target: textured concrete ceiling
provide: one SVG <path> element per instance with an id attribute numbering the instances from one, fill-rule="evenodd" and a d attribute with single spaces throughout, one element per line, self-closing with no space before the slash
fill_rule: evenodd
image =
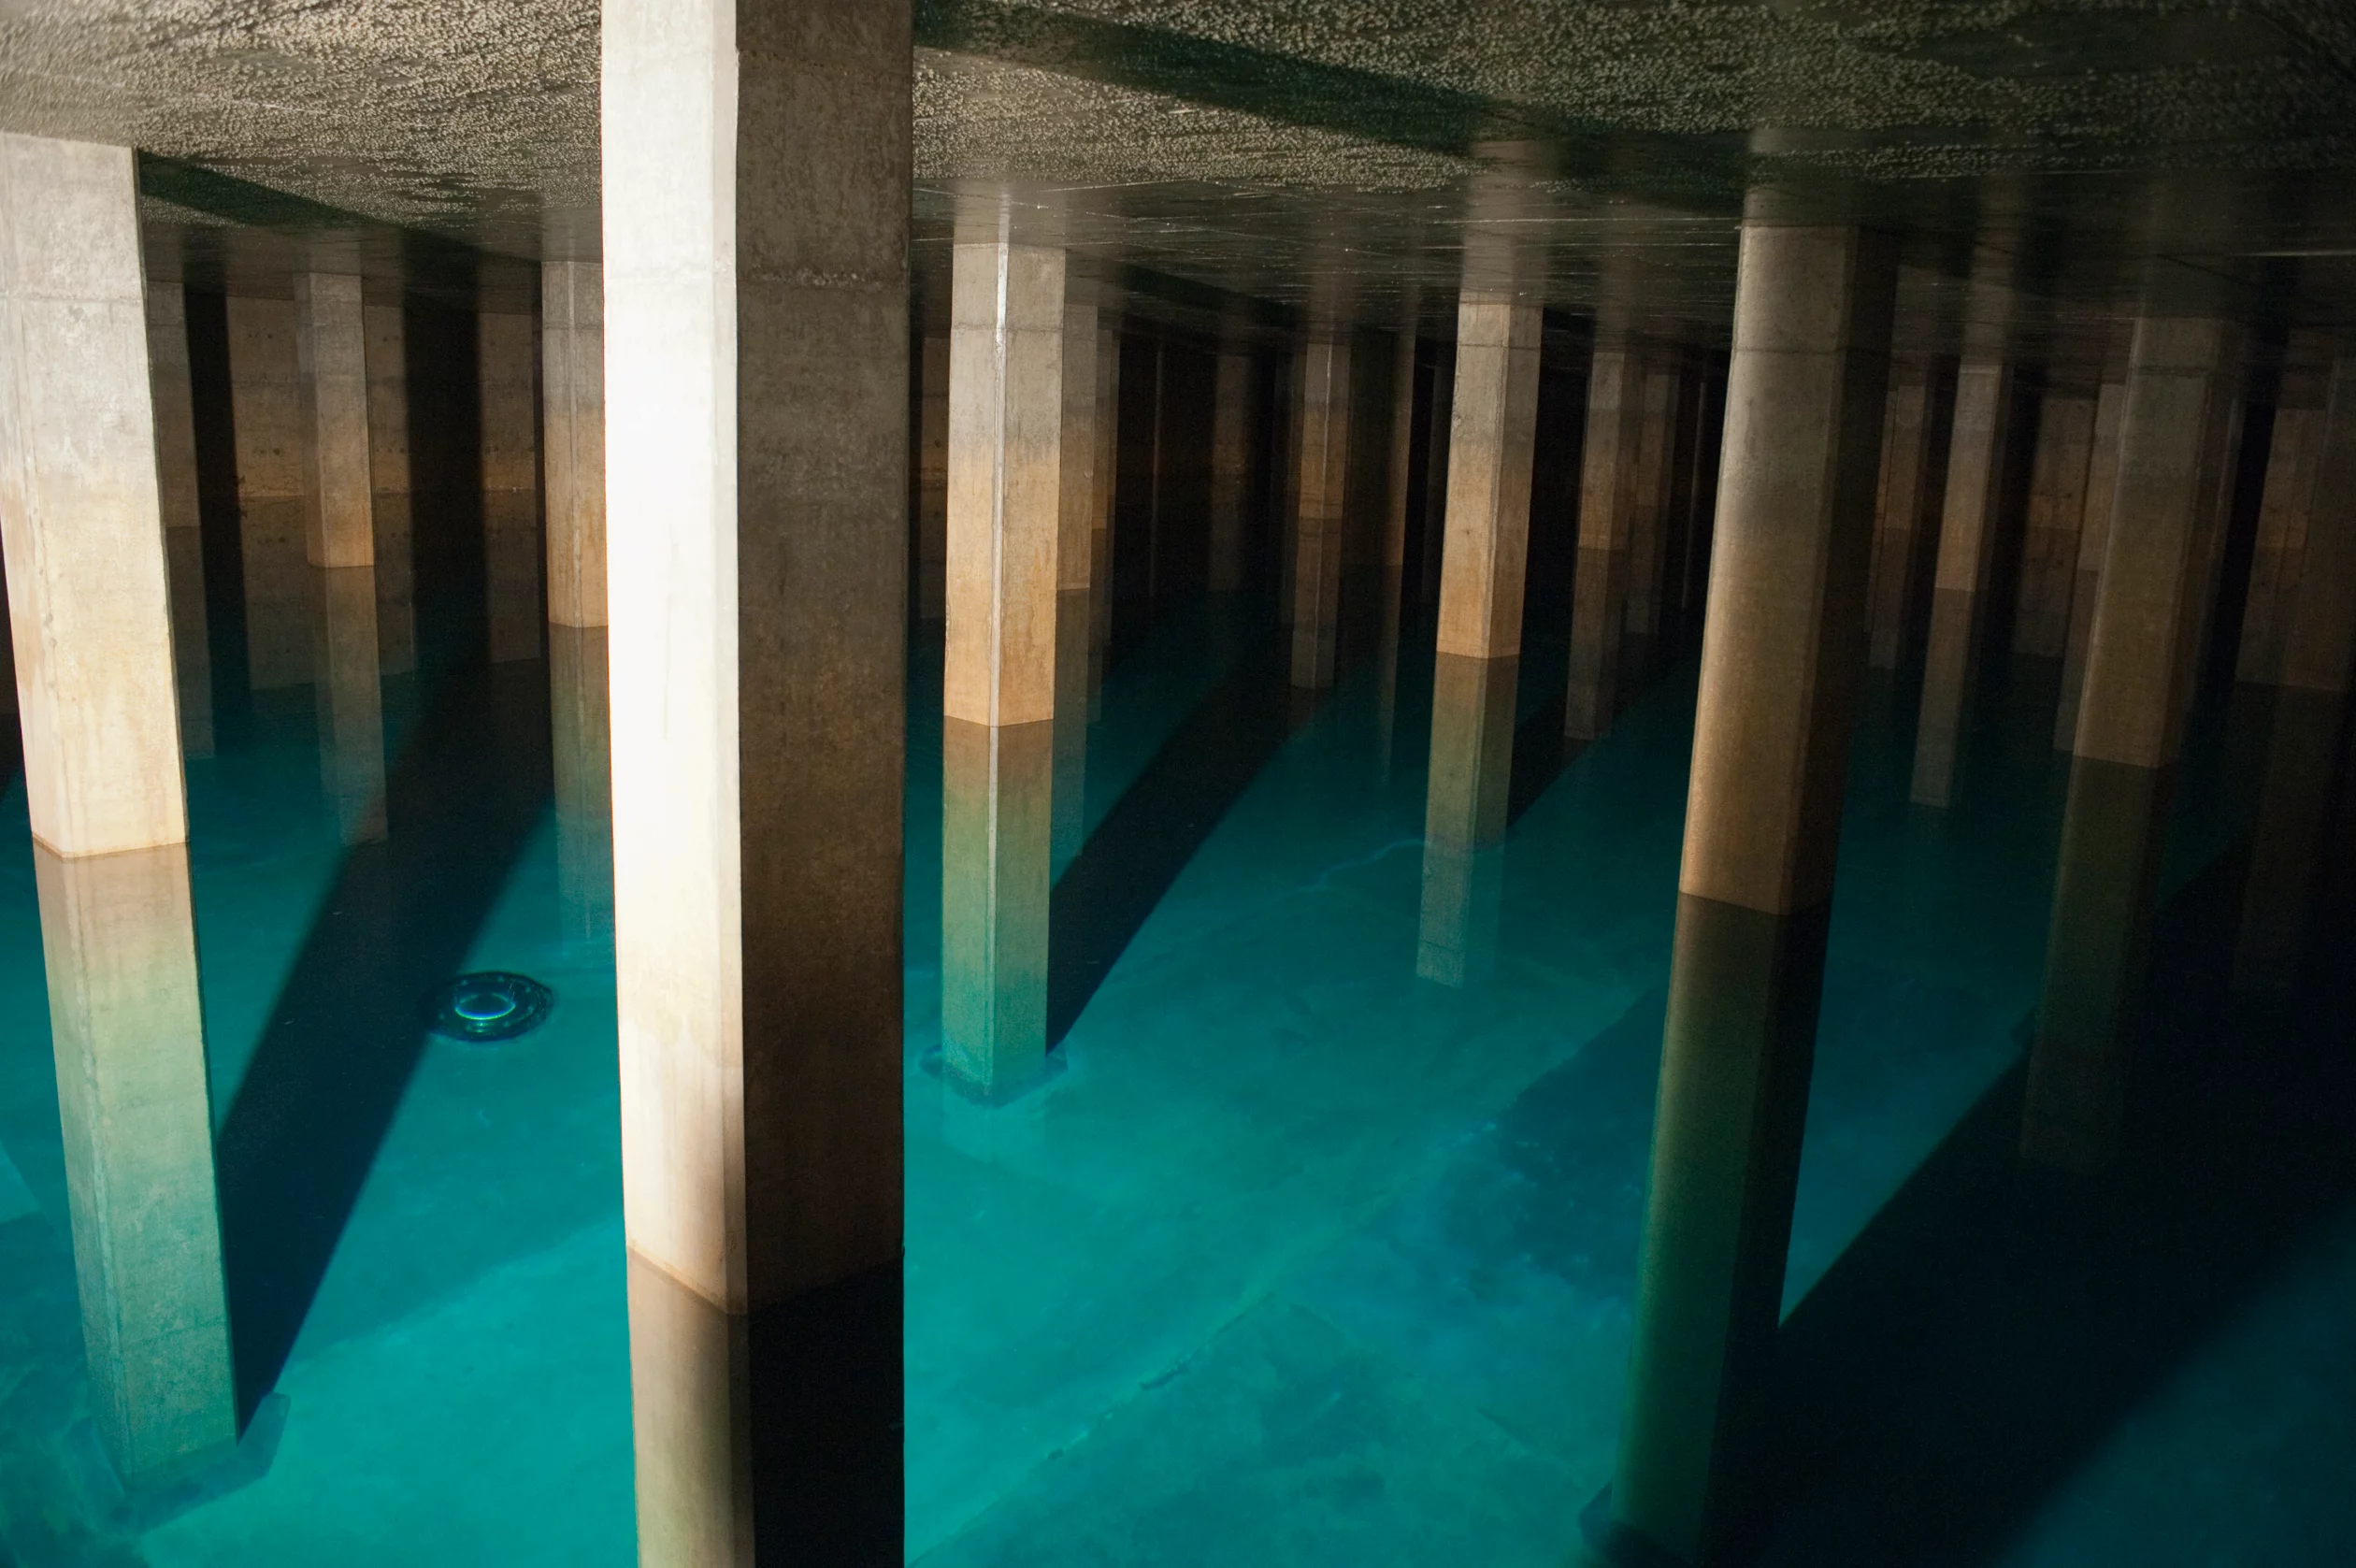
<path id="1" fill-rule="evenodd" d="M 2083 0 L 2063 4 L 1483 0 L 918 0 L 916 76 L 919 270 L 937 266 L 957 192 L 1008 184 L 1054 209 L 1082 251 L 1169 279 L 1298 302 L 1311 275 L 1339 272 L 1370 319 L 1436 309 L 1455 280 L 1466 224 L 1485 223 L 1476 178 L 1523 193 L 1512 221 L 1546 253 L 1550 295 L 1566 307 L 1592 304 L 1612 254 L 1640 253 L 1654 309 L 1672 320 L 1721 321 L 1731 281 L 1732 219 L 1747 182 L 1773 179 L 1902 227 L 1934 293 L 1992 250 L 2043 309 L 2040 329 L 2088 344 L 2149 254 L 2179 255 L 2257 309 L 2302 321 L 2334 323 L 2356 302 L 2345 172 L 2356 166 L 2356 8 L 2340 0 Z M 0 0 L 0 126 L 138 145 L 160 224 L 208 266 L 273 270 L 337 226 L 398 225 L 515 257 L 595 251 L 596 11 L 567 0 Z M 433 247 L 381 230 L 358 239 L 373 273 L 431 272 Z"/>

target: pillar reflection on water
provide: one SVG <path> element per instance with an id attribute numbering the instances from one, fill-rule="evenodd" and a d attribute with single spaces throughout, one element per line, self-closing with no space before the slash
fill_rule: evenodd
<path id="1" fill-rule="evenodd" d="M 943 720 L 942 1046 L 945 1069 L 953 1083 L 984 1099 L 998 1099 L 1028 1086 L 1043 1069 L 1045 1057 L 1052 797 L 1056 726 L 1052 722 L 987 726 L 949 716 Z"/>
<path id="2" fill-rule="evenodd" d="M 553 766 L 561 930 L 567 942 L 592 952 L 611 941 L 613 917 L 611 792 L 607 628 L 552 623 L 548 628 L 552 712 Z"/>
<path id="3" fill-rule="evenodd" d="M 2236 330 L 2220 319 L 2152 313 L 2138 322 L 2126 382 L 2113 505 L 2089 642 L 2055 890 L 2045 980 L 2029 1073 L 2021 1148 L 2033 1164 L 2090 1172 L 2106 1166 L 2116 1146 L 2124 1109 L 2127 1061 L 2143 980 L 2173 780 L 2216 557 L 2217 497 L 2232 447 L 2240 345 Z"/>
<path id="4" fill-rule="evenodd" d="M 348 845 L 379 842 L 386 838 L 385 792 L 386 765 L 382 712 L 376 572 L 370 566 L 320 568 L 316 591 L 314 698 L 323 791 L 334 807 L 342 842 Z"/>
<path id="5" fill-rule="evenodd" d="M 1435 659 L 1432 726 L 1416 968 L 1420 977 L 1457 988 L 1485 979 L 1494 964 L 1501 902 L 1503 839 L 1509 798 L 1519 658 L 1477 658 L 1441 652 Z"/>
<path id="6" fill-rule="evenodd" d="M 225 1456 L 237 1436 L 213 1160 L 212 1126 L 185 843 L 87 856 L 63 857 L 36 841 L 35 857 L 79 1288 L 94 1423 L 120 1474 L 132 1489 Z"/>

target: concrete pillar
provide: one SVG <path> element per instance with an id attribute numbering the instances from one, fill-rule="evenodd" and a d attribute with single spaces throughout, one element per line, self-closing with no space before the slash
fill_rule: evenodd
<path id="1" fill-rule="evenodd" d="M 2297 507 L 2302 525 L 2293 580 L 2280 591 L 2279 630 L 2270 640 L 2277 680 L 2266 763 L 2234 958 L 2234 985 L 2244 992 L 2281 995 L 2294 990 L 2304 974 L 2309 928 L 2319 894 L 2334 780 L 2345 740 L 2352 663 L 2356 663 L 2356 358 L 2341 358 L 2331 371 L 2327 404 L 2307 434 L 2307 493 Z"/>
<path id="2" fill-rule="evenodd" d="M 1512 293 L 1467 290 L 1459 295 L 1457 352 L 1445 466 L 1445 492 L 1437 650 L 1442 655 L 1487 660 L 1518 655 L 1524 596 L 1540 361 L 1541 309 L 1538 303 Z"/>
<path id="3" fill-rule="evenodd" d="M 548 617 L 553 624 L 582 627 L 606 625 L 603 332 L 603 283 L 599 264 L 575 261 L 543 263 L 541 284 L 541 371 L 544 491 L 546 503 Z"/>
<path id="4" fill-rule="evenodd" d="M 477 315 L 477 335 L 485 575 L 490 657 L 495 663 L 538 658 L 543 647 L 541 519 L 537 422 L 539 410 L 538 324 L 536 313 L 485 309 Z"/>
<path id="5" fill-rule="evenodd" d="M 2238 681 L 2265 684 L 2280 683 L 2292 605 L 2295 600 L 2324 434 L 2327 371 L 2295 362 L 2285 366 L 2280 383 L 2252 557 L 2235 673 Z"/>
<path id="6" fill-rule="evenodd" d="M 1666 556 L 1673 456 L 1681 380 L 1677 367 L 1672 363 L 1648 366 L 1644 383 L 1642 410 L 1636 453 L 1627 592 L 1624 608 L 1624 657 L 1640 681 L 1652 668 L 1662 625 L 1662 571 Z"/>
<path id="7" fill-rule="evenodd" d="M 947 333 L 928 333 L 923 338 L 919 371 L 918 463 L 919 470 L 916 525 L 915 607 L 918 619 L 937 623 L 945 616 L 946 529 L 950 352 L 950 338 Z"/>
<path id="8" fill-rule="evenodd" d="M 978 1099 L 999 1100 L 1028 1087 L 1044 1069 L 1053 737 L 1056 701 L 1061 492 L 1068 477 L 1064 455 L 1065 253 L 1017 240 L 1006 207 L 961 219 L 955 248 L 951 364 L 944 752 L 942 1043 L 944 1076 Z"/>
<path id="9" fill-rule="evenodd" d="M 1493 966 L 1501 901 L 1501 846 L 1509 804 L 1518 663 L 1516 656 L 1483 657 L 1443 652 L 1436 655 L 1416 970 L 1418 976 L 1457 989 L 1485 979 Z"/>
<path id="10" fill-rule="evenodd" d="M 297 315 L 293 301 L 232 295 L 225 300 L 250 683 L 258 691 L 295 686 L 309 681 L 315 574 L 308 560 L 306 451 L 309 405 L 296 351 Z"/>
<path id="11" fill-rule="evenodd" d="M 2005 440 L 2012 398 L 2012 369 L 2002 342 L 2006 315 L 2005 292 L 1975 280 L 1971 319 L 1984 341 L 1966 354 L 1959 370 L 1910 797 L 1918 804 L 1943 808 L 1951 803 L 1969 700 L 1975 681 L 2004 480 Z"/>
<path id="12" fill-rule="evenodd" d="M 1852 229 L 1775 225 L 1755 194 L 1741 241 L 1724 445 L 1657 1116 L 1640 1258 L 1629 1388 L 1605 1533 L 1626 1558 L 1695 1564 L 1719 1560 L 1748 1507 L 1779 1307 L 1820 992 L 1854 690 L 1863 655 L 1864 605 L 1895 274 L 1895 245 Z"/>
<path id="13" fill-rule="evenodd" d="M 2116 376 L 2106 375 L 2096 400 L 2077 547 L 2076 582 L 2072 591 L 2070 626 L 2064 654 L 2054 742 L 2056 750 L 2069 750 L 2075 741 L 2086 655 L 2115 499 L 2120 424 L 2125 400 L 2124 356 L 2122 352 Z"/>
<path id="14" fill-rule="evenodd" d="M 1314 324 L 1300 357 L 1299 480 L 1294 516 L 1291 683 L 1298 690 L 1323 690 L 1335 679 L 1343 556 L 1345 546 L 1345 497 L 1351 417 L 1351 338 L 1347 324 L 1328 316 Z"/>
<path id="15" fill-rule="evenodd" d="M 1932 384 L 1930 366 L 1919 361 L 1895 363 L 1887 400 L 1869 591 L 1869 664 L 1876 669 L 1895 669 L 1910 644 L 1918 565 L 1922 551 L 1932 420 Z"/>
<path id="16" fill-rule="evenodd" d="M 367 384 L 361 278 L 350 273 L 305 272 L 295 275 L 297 367 L 309 398 L 304 448 L 307 468 L 307 559 L 316 567 L 343 568 L 374 565 L 374 538 Z"/>
<path id="17" fill-rule="evenodd" d="M 2090 639 L 2057 873 L 2047 968 L 2029 1072 L 2022 1149 L 2033 1163 L 2089 1172 L 2107 1163 L 2118 1134 L 2124 1058 L 2156 896 L 2171 783 L 2196 661 L 2195 640 L 2213 558 L 2208 538 L 2234 409 L 2235 330 L 2221 321 L 2150 314 L 2137 322 L 2126 382 L 2111 519 Z"/>
<path id="18" fill-rule="evenodd" d="M 1638 503 L 1638 460 L 1643 421 L 1644 361 L 1622 331 L 1601 327 L 1590 368 L 1579 507 L 1577 563 L 1574 577 L 1569 684 L 1566 696 L 1566 734 L 1574 740 L 1592 740 L 1607 733 L 1616 708 L 1633 513 Z"/>
<path id="19" fill-rule="evenodd" d="M 1245 523 L 1252 423 L 1251 358 L 1237 324 L 1232 324 L 1217 357 L 1214 378 L 1211 460 L 1209 590 L 1214 593 L 1235 592 L 1243 586 Z"/>
<path id="20" fill-rule="evenodd" d="M 552 753 L 560 921 L 565 942 L 574 952 L 596 955 L 611 943 L 613 913 L 611 722 L 607 631 L 603 626 L 575 626 L 553 623 L 548 636 L 552 708 Z"/>
<path id="21" fill-rule="evenodd" d="M 730 8 L 698 0 L 609 0 L 601 14 L 609 582 L 617 1016 L 639 1561 L 649 1564 L 900 1561 L 901 929 L 907 529 L 912 18 L 905 1 L 817 0 L 790 8 Z"/>
<path id="22" fill-rule="evenodd" d="M 214 755 L 211 678 L 184 292 L 177 281 L 151 280 L 145 305 L 157 447 L 158 483 L 170 586 L 170 606 L 182 748 L 186 755 L 203 757 Z"/>
<path id="23" fill-rule="evenodd" d="M 376 304 L 364 307 L 375 560 L 381 666 L 386 675 L 412 672 L 416 660 L 414 591 L 412 472 L 409 448 L 405 312 L 398 304 Z"/>
<path id="24" fill-rule="evenodd" d="M 188 868 L 167 565 L 134 155 L 130 150 L 0 134 L 0 552 L 5 560 L 72 1228 L 93 1423 L 121 1478 L 135 1492 L 184 1474 L 233 1447 L 237 1431 Z"/>
<path id="25" fill-rule="evenodd" d="M 2096 399 L 2048 394 L 2041 401 L 2025 530 L 2013 647 L 2016 654 L 2059 658 L 2066 654 L 2089 467 L 2093 444 Z"/>

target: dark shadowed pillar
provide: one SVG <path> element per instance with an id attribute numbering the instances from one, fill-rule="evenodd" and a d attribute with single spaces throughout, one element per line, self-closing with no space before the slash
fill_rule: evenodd
<path id="1" fill-rule="evenodd" d="M 1755 192 L 1742 235 L 1721 473 L 1661 1072 L 1636 1297 L 1630 1386 L 1602 1545 L 1623 1561 L 1704 1563 L 1719 1559 L 1746 1510 L 1782 1285 L 1815 1035 L 1855 685 L 1863 661 L 1864 588 L 1874 516 L 1896 252 L 1887 237 L 1850 228 L 1781 225 L 1766 194 Z"/>
<path id="2" fill-rule="evenodd" d="M 2089 642 L 2055 888 L 2046 973 L 2029 1075 L 2021 1148 L 2033 1163 L 2081 1171 L 2103 1167 L 2115 1145 L 2123 1099 L 2125 1057 L 2154 903 L 2173 774 L 2197 656 L 2195 643 L 2215 557 L 2216 498 L 2230 443 L 2239 349 L 2237 329 L 2220 320 L 2148 312 L 2137 324 L 2125 385 L 2113 505 Z"/>

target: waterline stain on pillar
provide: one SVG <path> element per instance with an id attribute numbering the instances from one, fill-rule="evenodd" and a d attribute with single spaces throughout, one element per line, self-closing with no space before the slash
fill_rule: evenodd
<path id="1" fill-rule="evenodd" d="M 1753 1507 L 1760 1427 L 1783 1280 L 1816 1029 L 1855 687 L 1863 660 L 1864 605 L 1896 267 L 1895 244 L 1874 233 L 1777 223 L 1772 195 L 1755 192 L 1742 235 L 1721 482 L 1656 1122 L 1617 1470 L 1605 1505 L 1589 1513 L 1599 1545 L 1618 1561 L 1720 1561 Z"/>
<path id="2" fill-rule="evenodd" d="M 653 1565 L 799 1561 L 896 1565 L 901 1561 L 902 846 L 908 581 L 908 194 L 912 173 L 910 8 L 864 0 L 741 10 L 667 0 L 610 0 L 601 12 L 609 583 L 618 1021 L 639 1561 Z"/>
<path id="3" fill-rule="evenodd" d="M 0 338 L 9 345 L 0 376 L 0 539 L 14 632 L 26 655 L 19 675 L 26 788 L 93 1419 L 115 1469 L 135 1494 L 227 1455 L 237 1436 L 188 857 L 166 546 L 134 153 L 122 149 L 0 134 Z"/>

